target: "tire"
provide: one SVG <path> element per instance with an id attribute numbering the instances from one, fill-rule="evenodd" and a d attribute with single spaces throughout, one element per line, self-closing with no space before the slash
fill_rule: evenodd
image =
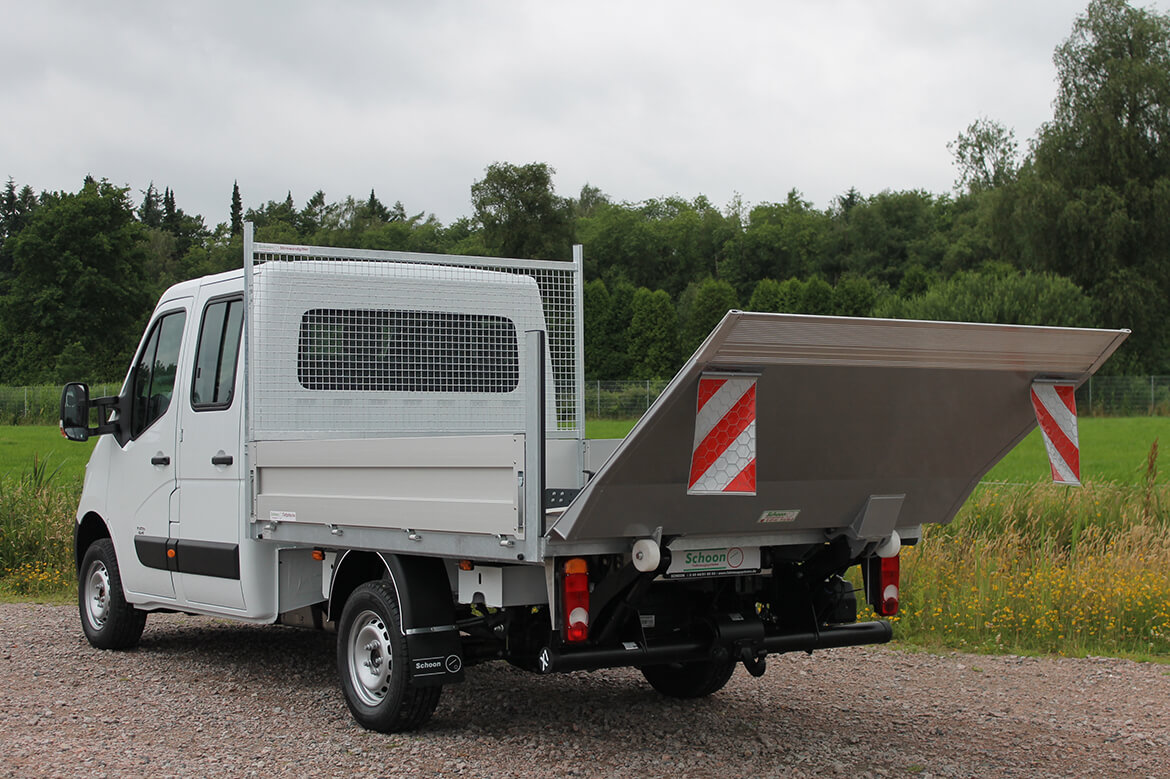
<path id="1" fill-rule="evenodd" d="M 401 631 L 399 606 L 394 588 L 388 580 L 366 582 L 356 588 L 346 602 L 339 622 L 337 656 L 340 685 L 349 708 L 356 721 L 367 729 L 385 733 L 406 731 L 418 728 L 430 719 L 438 703 L 442 690 L 441 686 L 409 687 L 409 658 L 406 640 Z"/>
<path id="2" fill-rule="evenodd" d="M 144 629 L 147 613 L 133 607 L 125 599 L 113 544 L 107 537 L 97 540 L 87 548 L 80 567 L 78 592 L 80 618 L 84 634 L 91 645 L 100 649 L 128 649 L 137 646 Z"/>
<path id="3" fill-rule="evenodd" d="M 669 697 L 684 699 L 702 698 L 716 692 L 725 686 L 733 674 L 738 661 L 732 655 L 724 659 L 715 658 L 699 661 L 645 666 L 641 670 L 645 678 L 656 691 Z"/>

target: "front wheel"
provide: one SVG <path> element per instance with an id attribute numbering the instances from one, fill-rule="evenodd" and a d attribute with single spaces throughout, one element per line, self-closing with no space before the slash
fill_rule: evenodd
<path id="1" fill-rule="evenodd" d="M 367 729 L 382 732 L 398 732 L 418 728 L 431 717 L 441 695 L 442 687 L 409 687 L 409 659 L 406 640 L 401 631 L 399 605 L 393 588 L 387 580 L 366 582 L 354 590 L 345 604 L 338 627 L 338 667 L 341 687 L 350 710 L 357 722 Z"/>
<path id="2" fill-rule="evenodd" d="M 723 688 L 733 675 L 737 661 L 732 655 L 724 659 L 715 658 L 690 662 L 644 666 L 641 670 L 644 676 L 654 689 L 665 696 L 687 699 L 705 697 Z"/>
<path id="3" fill-rule="evenodd" d="M 144 629 L 147 613 L 133 607 L 125 599 L 113 544 L 109 538 L 96 540 L 86 551 L 79 572 L 79 609 L 83 631 L 91 646 L 102 649 L 128 649 L 137 645 Z"/>

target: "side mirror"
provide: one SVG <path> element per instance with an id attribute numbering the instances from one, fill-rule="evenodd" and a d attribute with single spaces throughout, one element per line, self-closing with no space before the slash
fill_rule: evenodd
<path id="1" fill-rule="evenodd" d="M 91 434 L 89 423 L 90 408 L 89 389 L 85 383 L 69 383 L 63 388 L 60 411 L 60 428 L 63 436 L 70 440 L 82 442 L 87 441 Z"/>

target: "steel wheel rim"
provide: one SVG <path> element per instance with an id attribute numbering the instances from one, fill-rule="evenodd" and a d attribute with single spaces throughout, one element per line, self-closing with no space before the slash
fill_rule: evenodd
<path id="1" fill-rule="evenodd" d="M 389 690 L 390 678 L 393 667 L 393 660 L 389 630 L 383 618 L 373 611 L 367 610 L 360 613 L 354 621 L 349 633 L 348 645 L 350 685 L 361 702 L 369 706 L 375 706 L 382 702 Z"/>
<path id="2" fill-rule="evenodd" d="M 85 594 L 86 616 L 91 626 L 97 630 L 102 629 L 106 623 L 110 610 L 110 581 L 108 568 L 99 560 L 93 562 L 90 567 L 85 582 Z"/>

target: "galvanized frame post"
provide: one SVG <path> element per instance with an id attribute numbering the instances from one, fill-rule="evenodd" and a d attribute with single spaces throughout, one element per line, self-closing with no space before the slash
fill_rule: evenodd
<path id="1" fill-rule="evenodd" d="M 578 466 L 577 470 L 578 486 L 583 487 L 585 482 L 585 408 L 586 404 L 584 386 L 584 318 L 585 314 L 583 304 L 583 246 L 576 243 L 573 247 L 574 281 L 575 369 L 576 418 L 578 423 Z"/>
<path id="2" fill-rule="evenodd" d="M 246 480 L 246 516 L 251 520 L 255 521 L 255 476 L 253 470 L 254 423 L 253 418 L 254 390 L 250 375 L 253 329 L 251 322 L 253 307 L 254 259 L 254 224 L 248 220 L 243 226 L 243 255 L 244 289 L 245 296 L 244 305 L 242 348 L 242 366 L 244 387 L 243 408 L 245 439 L 243 443 L 243 473 Z"/>
<path id="3" fill-rule="evenodd" d="M 526 377 L 528 406 L 526 416 L 525 445 L 524 518 L 523 537 L 525 541 L 526 558 L 530 560 L 537 558 L 544 531 L 545 510 L 544 505 L 546 422 L 546 391 L 544 377 L 545 353 L 545 333 L 541 331 L 526 331 Z"/>

